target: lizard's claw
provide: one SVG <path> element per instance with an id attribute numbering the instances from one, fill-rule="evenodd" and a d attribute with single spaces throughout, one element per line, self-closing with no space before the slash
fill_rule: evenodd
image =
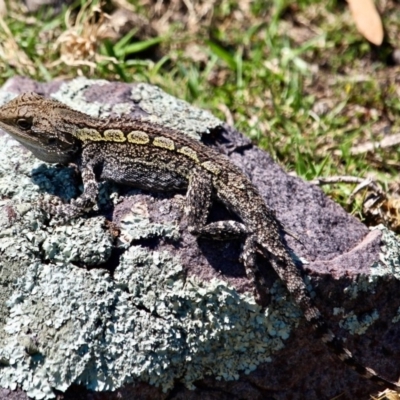
<path id="1" fill-rule="evenodd" d="M 75 204 L 76 202 L 75 200 L 71 200 L 70 204 L 64 203 L 58 198 L 53 196 L 44 198 L 43 196 L 39 198 L 37 204 L 38 208 L 48 214 L 52 219 L 51 225 L 58 225 L 63 224 L 68 221 L 75 218 L 81 214 L 82 210 Z"/>

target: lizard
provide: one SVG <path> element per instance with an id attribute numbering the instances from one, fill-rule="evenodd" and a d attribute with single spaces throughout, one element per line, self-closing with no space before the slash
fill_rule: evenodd
<path id="1" fill-rule="evenodd" d="M 247 275 L 257 292 L 264 291 L 268 293 L 268 288 L 257 261 L 257 253 L 264 257 L 273 268 L 314 330 L 317 337 L 341 360 L 362 376 L 396 391 L 400 391 L 400 384 L 386 379 L 356 360 L 340 338 L 331 331 L 309 294 L 301 272 L 294 261 L 282 237 L 282 228 L 273 211 L 266 203 L 248 177 L 223 154 L 180 132 L 141 118 L 132 119 L 123 117 L 96 118 L 75 110 L 56 100 L 45 98 L 33 92 L 26 92 L 0 107 L 0 128 L 9 134 L 41 160 L 49 163 L 76 164 L 81 174 L 84 189 L 81 195 L 67 204 L 56 201 L 40 205 L 44 210 L 68 220 L 75 218 L 94 205 L 98 195 L 100 181 L 107 180 L 151 191 L 186 191 L 184 213 L 187 220 L 187 229 L 192 235 L 221 239 L 240 237 L 244 240 L 241 257 Z M 213 201 L 219 201 L 240 219 L 208 222 L 208 211 Z"/>

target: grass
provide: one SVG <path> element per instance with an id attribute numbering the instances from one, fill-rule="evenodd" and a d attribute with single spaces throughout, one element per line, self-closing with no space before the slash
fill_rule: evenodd
<path id="1" fill-rule="evenodd" d="M 397 179 L 400 154 L 397 146 L 353 155 L 354 146 L 377 141 L 399 130 L 400 95 L 396 78 L 400 67 L 388 66 L 385 61 L 387 50 L 376 51 L 357 33 L 345 2 L 302 0 L 295 3 L 283 0 L 223 1 L 207 0 L 200 3 L 172 0 L 167 5 L 152 0 L 108 2 L 101 7 L 106 12 L 112 13 L 122 3 L 140 19 L 129 32 L 115 35 L 106 28 L 107 18 L 100 9 L 100 3 L 94 0 L 76 2 L 56 15 L 48 9 L 30 15 L 10 0 L 9 11 L 0 24 L 0 84 L 15 74 L 25 75 L 37 80 L 48 81 L 58 78 L 72 78 L 78 75 L 130 82 L 143 81 L 157 85 L 172 94 L 211 111 L 223 119 L 232 118 L 236 127 L 269 153 L 289 171 L 307 180 L 333 175 L 372 176 L 386 188 Z M 384 1 L 381 10 L 389 39 L 395 40 L 400 29 L 400 6 L 394 2 Z M 346 207 L 346 201 L 354 186 L 335 184 L 323 188 L 329 195 Z M 361 216 L 361 201 L 347 209 Z"/>

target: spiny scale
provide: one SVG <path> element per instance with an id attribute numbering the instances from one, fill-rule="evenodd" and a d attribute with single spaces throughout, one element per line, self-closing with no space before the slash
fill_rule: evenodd
<path id="1" fill-rule="evenodd" d="M 266 205 L 259 193 L 246 176 L 223 155 L 184 134 L 147 121 L 118 118 L 97 119 L 76 111 L 57 101 L 46 99 L 34 93 L 25 93 L 0 108 L 0 127 L 29 149 L 40 159 L 49 162 L 68 163 L 74 161 L 79 167 L 84 185 L 84 193 L 69 204 L 50 205 L 46 207 L 51 213 L 67 218 L 73 218 L 81 214 L 95 203 L 98 192 L 95 170 L 100 180 L 104 179 L 156 191 L 167 190 L 187 190 L 185 211 L 190 232 L 197 235 L 222 239 L 239 236 L 244 237 L 244 243 L 242 257 L 247 274 L 258 291 L 268 289 L 256 262 L 256 252 L 260 253 L 267 258 L 322 341 L 344 362 L 361 375 L 394 390 L 400 390 L 400 385 L 377 375 L 375 371 L 358 363 L 340 339 L 329 330 L 320 313 L 311 300 L 299 270 L 294 263 L 281 237 L 280 226 L 273 213 Z M 232 221 L 221 221 L 207 224 L 208 209 L 214 198 L 238 215 L 242 222 Z"/>

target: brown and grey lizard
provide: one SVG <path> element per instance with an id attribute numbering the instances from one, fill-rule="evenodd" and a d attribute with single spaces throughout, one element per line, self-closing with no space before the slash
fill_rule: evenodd
<path id="1" fill-rule="evenodd" d="M 187 190 L 185 210 L 189 230 L 193 235 L 213 237 L 221 239 L 240 236 L 244 238 L 242 258 L 248 276 L 258 291 L 268 290 L 256 260 L 257 253 L 261 253 L 270 263 L 322 341 L 344 362 L 363 376 L 392 389 L 399 390 L 400 385 L 380 377 L 375 371 L 358 363 L 340 339 L 333 334 L 324 321 L 323 317 L 312 301 L 301 274 L 282 239 L 280 225 L 272 211 L 247 177 L 223 155 L 177 131 L 140 119 L 107 118 L 102 120 L 71 109 L 58 101 L 46 99 L 34 93 L 25 93 L 0 108 L 0 127 L 31 151 L 37 158 L 50 163 L 74 163 L 79 166 L 84 186 L 84 192 L 69 204 L 48 204 L 47 209 L 52 213 L 67 219 L 76 217 L 95 204 L 98 193 L 98 181 L 108 180 L 153 191 Z M 208 211 L 213 199 L 222 203 L 239 217 L 240 222 L 231 220 L 207 223 Z"/>

